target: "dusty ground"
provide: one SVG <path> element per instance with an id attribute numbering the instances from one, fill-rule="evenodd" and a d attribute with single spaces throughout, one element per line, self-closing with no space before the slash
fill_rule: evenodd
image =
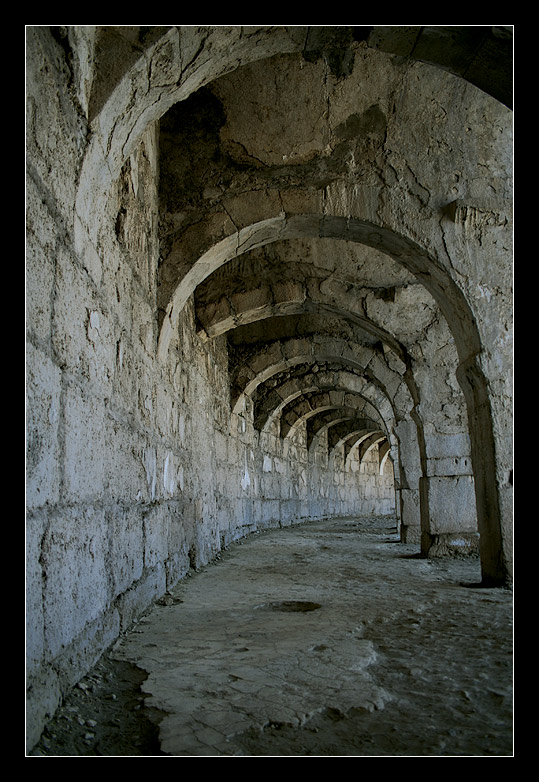
<path id="1" fill-rule="evenodd" d="M 418 557 L 414 547 L 402 545 L 386 519 L 343 519 L 263 532 L 229 548 L 218 561 L 181 582 L 167 598 L 153 608 L 75 688 L 44 733 L 33 755 L 61 756 L 512 756 L 512 593 L 507 589 L 477 588 L 481 572 L 476 559 L 425 560 Z"/>

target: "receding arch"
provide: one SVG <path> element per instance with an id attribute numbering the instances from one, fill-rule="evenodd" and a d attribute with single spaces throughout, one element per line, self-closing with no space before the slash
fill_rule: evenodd
<path id="1" fill-rule="evenodd" d="M 288 238 L 303 237 L 334 238 L 366 244 L 379 250 L 405 266 L 425 287 L 435 300 L 447 322 L 456 346 L 461 368 L 457 373 L 457 379 L 464 392 L 467 406 L 472 453 L 483 581 L 490 583 L 505 583 L 509 575 L 503 551 L 499 498 L 494 467 L 496 463 L 492 418 L 486 380 L 477 360 L 481 350 L 481 341 L 472 311 L 464 295 L 443 265 L 418 244 L 388 228 L 365 220 L 348 216 L 305 214 L 287 217 L 284 213 L 239 230 L 210 248 L 193 266 L 179 283 L 170 302 L 161 329 L 158 350 L 159 359 L 165 360 L 171 339 L 175 336 L 180 313 L 197 285 L 227 261 L 254 247 Z"/>
<path id="2" fill-rule="evenodd" d="M 278 373 L 287 371 L 300 364 L 316 366 L 325 362 L 355 371 L 375 386 L 380 394 L 386 398 L 391 408 L 391 419 L 394 423 L 411 417 L 417 396 L 412 374 L 401 367 L 391 368 L 375 347 L 350 342 L 338 336 L 315 332 L 311 341 L 301 337 L 281 337 L 243 347 L 239 357 L 232 360 L 230 369 L 231 403 L 236 410 L 243 394 L 252 395 L 257 386 Z M 283 409 L 281 417 L 281 433 L 306 411 L 309 415 L 322 406 L 328 409 L 335 406 L 337 397 L 341 407 L 344 402 L 344 392 L 334 390 L 318 396 L 302 397 L 288 406 L 293 420 L 288 422 L 287 406 Z M 347 393 L 346 404 L 357 406 L 354 394 Z M 357 398 L 362 400 L 362 406 L 371 405 L 374 400 L 366 400 L 358 393 Z M 418 437 L 422 436 L 422 428 L 417 427 Z M 302 404 L 304 408 L 302 412 L 294 410 Z M 377 410 L 374 415 L 381 416 Z"/>
<path id="3" fill-rule="evenodd" d="M 382 441 L 387 441 L 387 434 L 372 423 L 363 420 L 352 419 L 338 424 L 330 425 L 328 429 L 328 446 L 330 450 L 334 450 L 343 444 L 345 447 L 345 457 L 347 457 L 352 449 L 361 442 L 371 441 L 371 446 L 365 450 L 360 450 L 359 457 L 360 464 L 370 448 Z"/>
<path id="4" fill-rule="evenodd" d="M 370 381 L 346 367 L 325 371 L 309 366 L 307 371 L 298 376 L 284 378 L 279 384 L 272 383 L 270 387 L 265 383 L 258 387 L 257 396 L 253 399 L 254 405 L 254 417 L 255 427 L 261 430 L 266 427 L 270 419 L 280 415 L 285 407 L 307 393 L 325 391 L 336 392 L 341 389 L 359 394 L 373 405 L 381 421 L 393 418 L 393 411 L 385 395 Z"/>
<path id="5" fill-rule="evenodd" d="M 341 423 L 361 416 L 367 420 L 385 426 L 377 411 L 369 402 L 359 395 L 354 395 L 358 405 L 353 407 L 349 405 L 332 403 L 329 399 L 326 404 L 319 402 L 313 405 L 308 398 L 309 409 L 297 409 L 300 405 L 292 404 L 288 412 L 285 407 L 282 413 L 280 435 L 284 438 L 292 435 L 299 426 L 305 425 L 307 446 L 309 448 L 314 437 L 326 428 L 336 423 Z"/>
<path id="6" fill-rule="evenodd" d="M 84 159 L 80 177 L 74 214 L 75 248 L 89 268 L 99 268 L 98 231 L 101 210 L 97 208 L 98 201 L 116 179 L 123 164 L 151 123 L 159 119 L 169 107 L 237 65 L 239 52 L 243 62 L 283 51 L 298 51 L 298 40 L 294 40 L 291 29 L 276 28 L 276 44 L 268 48 L 260 45 L 259 29 L 251 39 L 239 30 L 228 39 L 226 44 L 211 48 L 211 28 L 205 32 L 198 51 L 202 55 L 186 63 L 176 39 L 179 28 L 174 27 L 148 49 L 112 92 L 103 109 L 114 106 L 114 111 L 101 111 L 94 120 L 93 127 L 95 131 Z M 373 244 L 412 269 L 438 303 L 454 336 L 461 363 L 458 378 L 466 398 L 474 467 L 483 575 L 484 580 L 503 583 L 509 575 L 502 544 L 499 489 L 495 476 L 496 457 L 490 400 L 484 373 L 477 359 L 481 351 L 481 344 L 472 314 L 464 296 L 441 265 L 424 263 L 424 259 L 433 260 L 412 242 L 398 238 L 386 226 L 376 226 L 372 232 L 372 222 L 353 223 L 349 215 L 317 218 L 318 236 L 333 236 Z M 167 312 L 159 338 L 158 355 L 166 361 L 168 346 L 177 326 L 177 317 L 183 309 L 173 306 Z M 255 236 L 241 228 L 234 237 L 237 248 L 241 248 L 242 242 L 263 241 L 261 231 Z M 173 59 L 162 57 L 164 45 L 170 46 Z M 347 236 L 343 236 L 343 222 L 353 229 Z M 414 250 L 409 256 L 406 248 Z"/>
<path id="7" fill-rule="evenodd" d="M 312 339 L 285 337 L 270 339 L 256 343 L 243 349 L 238 358 L 233 358 L 230 369 L 231 407 L 235 409 L 242 394 L 251 395 L 258 385 L 273 375 L 300 364 L 341 364 L 361 374 L 380 389 L 395 408 L 398 395 L 402 416 L 409 415 L 417 394 L 412 373 L 406 371 L 406 351 L 392 336 L 373 326 L 372 331 L 376 337 L 392 343 L 395 348 L 398 368 L 392 368 L 382 361 L 376 349 L 356 342 L 352 343 L 337 336 L 316 332 L 311 335 Z M 323 307 L 317 307 L 318 312 L 324 312 Z M 347 313 L 343 311 L 342 316 L 346 319 Z M 366 330 L 371 330 L 368 324 Z"/>
<path id="8" fill-rule="evenodd" d="M 239 230 L 213 245 L 195 262 L 178 283 L 169 303 L 159 336 L 158 355 L 162 361 L 166 359 L 171 340 L 175 337 L 179 316 L 198 285 L 227 262 L 252 249 L 274 242 L 296 238 L 328 238 L 360 243 L 375 248 L 401 264 L 419 280 L 435 300 L 446 320 L 454 339 L 460 360 L 464 361 L 480 352 L 480 339 L 473 315 L 464 295 L 445 268 L 415 242 L 387 228 L 359 218 L 309 214 L 287 216 L 283 214 L 265 219 Z"/>
<path id="9" fill-rule="evenodd" d="M 371 450 L 377 445 L 387 439 L 383 432 L 378 431 L 371 434 L 362 440 L 360 447 L 359 460 L 362 461 L 370 450 Z"/>
<path id="10" fill-rule="evenodd" d="M 391 457 L 391 444 L 387 440 L 379 445 L 379 450 L 380 470 L 380 474 L 383 474 L 385 464 L 388 459 L 393 463 L 393 459 Z"/>
<path id="11" fill-rule="evenodd" d="M 233 404 L 233 410 L 237 410 L 241 395 L 245 394 L 251 396 L 259 386 L 265 383 L 271 378 L 289 369 L 303 365 L 317 368 L 326 364 L 338 365 L 344 369 L 353 372 L 358 376 L 364 378 L 366 382 L 375 387 L 380 394 L 384 396 L 391 408 L 393 407 L 392 402 L 384 388 L 371 373 L 365 372 L 365 367 L 360 363 L 350 358 L 344 358 L 338 354 L 325 353 L 314 355 L 298 353 L 292 357 L 275 363 L 269 363 L 255 375 L 248 379 L 243 387 L 237 387 L 231 400 Z"/>

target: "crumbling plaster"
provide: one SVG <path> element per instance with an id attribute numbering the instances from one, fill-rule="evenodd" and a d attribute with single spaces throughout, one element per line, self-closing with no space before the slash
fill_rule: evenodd
<path id="1" fill-rule="evenodd" d="M 27 490 L 28 740 L 31 745 L 65 692 L 150 603 L 193 568 L 208 562 L 228 543 L 265 526 L 347 513 L 394 513 L 405 540 L 416 540 L 425 555 L 449 554 L 456 539 L 480 550 L 484 579 L 500 582 L 511 577 L 511 112 L 501 102 L 434 64 L 409 60 L 344 28 L 176 27 L 74 27 L 27 27 L 27 334 Z M 329 407 L 316 395 L 334 393 L 333 408 L 350 423 L 341 436 L 313 423 Z M 360 439 L 349 447 L 360 418 L 385 438 L 362 454 Z M 291 414 L 295 403 L 294 424 L 284 431 L 282 409 Z"/>

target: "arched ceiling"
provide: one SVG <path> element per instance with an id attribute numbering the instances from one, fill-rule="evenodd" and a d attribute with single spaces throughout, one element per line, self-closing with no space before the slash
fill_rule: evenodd
<path id="1" fill-rule="evenodd" d="M 495 47 L 508 50 L 506 30 L 489 28 L 309 28 L 300 54 L 293 50 L 258 60 L 220 76 L 172 107 L 160 120 L 160 215 L 162 256 L 158 294 L 163 351 L 185 303 L 192 298 L 197 328 L 202 339 L 225 339 L 228 347 L 232 409 L 244 393 L 252 399 L 254 426 L 261 431 L 276 415 L 290 431 L 289 415 L 306 424 L 312 415 L 298 411 L 308 397 L 340 389 L 345 375 L 350 394 L 369 387 L 376 412 L 370 424 L 387 439 L 395 422 L 414 411 L 415 421 L 420 400 L 412 366 L 421 361 L 435 371 L 436 351 L 444 351 L 444 372 L 454 373 L 459 361 L 479 353 L 479 340 L 466 303 L 447 271 L 431 255 L 408 238 L 362 220 L 325 215 L 325 200 L 332 191 L 345 200 L 336 211 L 346 215 L 346 198 L 362 200 L 364 193 L 390 194 L 399 212 L 399 196 L 418 224 L 430 218 L 442 158 L 450 171 L 463 163 L 459 156 L 452 162 L 450 147 L 461 148 L 460 127 L 449 122 L 443 105 L 461 105 L 471 98 L 464 79 L 480 82 L 479 65 Z M 431 114 L 423 125 L 405 99 L 414 84 Z M 359 430 L 343 401 L 335 413 L 348 435 Z M 424 185 L 411 170 L 425 164 Z M 328 348 L 328 339 L 340 340 L 340 349 Z M 478 169 L 468 180 L 476 183 L 484 173 Z M 435 63 L 452 77 L 421 63 Z M 456 174 L 452 189 L 455 196 L 460 186 Z"/>
<path id="2" fill-rule="evenodd" d="M 413 405 L 412 418 L 420 431 L 424 413 L 460 408 L 446 398 L 458 355 L 457 380 L 465 398 L 472 452 L 484 573 L 499 579 L 502 531 L 495 434 L 488 382 L 490 334 L 481 342 L 486 303 L 477 283 L 488 274 L 490 288 L 505 289 L 507 246 L 500 247 L 502 262 L 493 268 L 488 249 L 476 247 L 483 228 L 505 233 L 512 202 L 511 116 L 512 92 L 512 27 L 450 26 L 432 27 L 350 27 L 100 26 L 69 29 L 84 40 L 83 55 L 71 63 L 82 111 L 87 112 L 91 131 L 76 188 L 74 239 L 76 250 L 92 265 L 107 214 L 99 201 L 130 164 L 130 157 L 145 139 L 153 145 L 155 123 L 160 123 L 160 258 L 156 302 L 159 337 L 156 357 L 163 367 L 177 356 L 170 345 L 181 341 L 181 318 L 195 312 L 201 324 L 219 300 L 199 287 L 207 281 L 221 287 L 216 273 L 226 264 L 260 248 L 275 244 L 282 264 L 274 266 L 275 279 L 311 290 L 314 279 L 326 301 L 282 297 L 277 312 L 263 305 L 265 327 L 273 319 L 316 315 L 323 334 L 329 321 L 353 324 L 359 350 L 382 333 L 375 375 L 403 363 L 406 388 Z M 314 260 L 311 275 L 287 279 L 284 243 L 297 239 L 321 242 L 331 239 L 380 252 L 396 261 L 433 299 L 436 307 L 409 302 L 408 312 L 420 319 L 427 311 L 431 325 L 418 341 L 409 336 L 410 321 L 392 322 L 391 304 L 419 287 L 414 284 L 381 285 L 369 278 L 348 282 L 328 273 L 317 277 Z M 256 307 L 243 309 L 240 321 L 231 319 L 216 338 L 238 347 L 244 327 L 257 323 Z M 464 233 L 449 246 L 445 239 L 466 225 L 475 230 L 475 260 Z M 51 28 L 64 45 L 68 28 Z M 348 285 L 358 285 L 365 293 L 357 297 Z M 388 420 L 393 413 L 392 400 L 386 395 Z M 257 277 L 246 269 L 245 280 Z"/>
<path id="3" fill-rule="evenodd" d="M 234 29 L 246 38 L 259 34 L 264 38 L 276 37 L 278 44 L 267 43 L 264 56 L 268 56 L 276 50 L 302 51 L 306 59 L 324 57 L 336 74 L 343 73 L 349 68 L 352 44 L 360 41 L 370 48 L 397 56 L 404 59 L 421 61 L 443 69 L 469 82 L 510 108 L 513 100 L 513 26 L 388 26 L 349 26 L 239 27 Z M 170 34 L 171 26 L 110 26 L 96 26 L 95 47 L 96 73 L 92 83 L 89 105 L 90 118 L 97 115 L 124 74 L 161 39 Z M 188 51 L 183 67 L 187 68 L 190 60 L 195 62 L 197 54 L 202 48 L 196 36 L 205 42 L 216 29 L 225 31 L 232 28 L 195 26 L 191 28 L 175 28 L 187 39 L 185 32 L 193 31 L 193 50 L 189 52 L 189 39 L 183 45 Z M 57 30 L 60 37 L 62 28 L 52 28 Z"/>
<path id="4" fill-rule="evenodd" d="M 511 26 L 477 26 L 379 26 L 357 29 L 356 36 L 363 35 L 369 47 L 400 56 L 418 60 L 441 68 L 464 79 L 509 107 L 513 105 L 513 30 Z"/>

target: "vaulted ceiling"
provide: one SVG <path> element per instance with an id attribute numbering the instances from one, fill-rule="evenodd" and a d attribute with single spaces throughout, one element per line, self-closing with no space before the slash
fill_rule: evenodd
<path id="1" fill-rule="evenodd" d="M 413 264 L 399 263 L 400 247 L 392 254 L 392 236 L 386 245 L 365 226 L 359 241 L 350 241 L 330 228 L 276 227 L 274 221 L 297 213 L 304 222 L 317 218 L 329 188 L 339 182 L 345 187 L 403 185 L 419 222 L 432 196 L 412 169 L 419 161 L 431 168 L 424 181 L 435 178 L 443 143 L 453 143 L 460 130 L 445 120 L 441 106 L 433 115 L 441 127 L 431 132 L 434 155 L 417 150 L 414 164 L 398 146 L 402 139 L 408 148 L 420 132 L 421 118 L 408 116 L 409 128 L 392 127 L 392 115 L 402 108 L 403 94 L 415 79 L 420 95 L 442 86 L 449 90 L 445 100 L 465 100 L 465 82 L 417 62 L 436 63 L 442 70 L 479 84 L 482 64 L 503 51 L 496 70 L 485 68 L 496 83 L 482 85 L 508 103 L 507 67 L 512 40 L 504 28 L 347 28 L 311 28 L 302 53 L 283 54 L 253 62 L 218 78 L 171 108 L 160 122 L 160 181 L 161 261 L 158 300 L 161 324 L 175 295 L 185 285 L 184 303 L 192 294 L 198 333 L 204 339 L 226 338 L 229 357 L 231 408 L 246 392 L 253 402 L 255 426 L 261 429 L 278 414 L 283 435 L 291 430 L 286 415 L 308 420 L 330 409 L 322 394 L 338 390 L 342 415 L 334 419 L 356 433 L 358 416 L 347 402 L 351 393 L 373 408 L 359 416 L 366 426 L 390 432 L 390 419 L 398 421 L 419 401 L 412 365 L 443 354 L 443 372 L 455 372 L 459 352 L 433 291 L 430 269 L 421 275 Z M 396 394 L 401 396 L 399 409 L 395 409 Z M 453 385 L 449 395 L 461 393 Z"/>

